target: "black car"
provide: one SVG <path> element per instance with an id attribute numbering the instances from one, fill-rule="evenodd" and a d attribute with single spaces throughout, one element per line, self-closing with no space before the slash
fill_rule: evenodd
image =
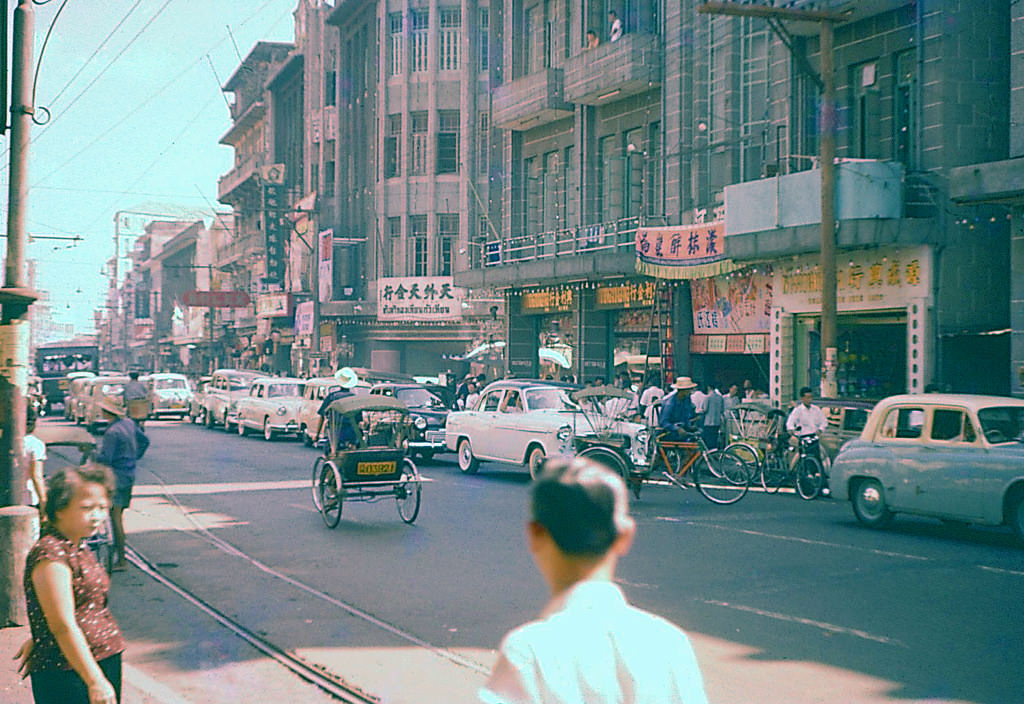
<path id="1" fill-rule="evenodd" d="M 431 459 L 436 452 L 445 451 L 445 428 L 448 414 L 450 410 L 441 397 L 425 386 L 419 383 L 378 383 L 372 387 L 370 394 L 393 396 L 404 402 L 409 409 L 415 432 L 409 442 L 408 451 L 410 455 L 418 455 L 425 460 Z"/>

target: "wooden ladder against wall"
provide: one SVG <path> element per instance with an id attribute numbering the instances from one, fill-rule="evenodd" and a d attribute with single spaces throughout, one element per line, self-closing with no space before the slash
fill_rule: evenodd
<path id="1" fill-rule="evenodd" d="M 645 351 L 644 379 L 646 380 L 649 370 L 651 358 L 650 353 L 652 348 L 658 351 L 663 385 L 673 382 L 674 338 L 672 324 L 672 297 L 673 289 L 670 281 L 659 281 L 657 284 Z"/>

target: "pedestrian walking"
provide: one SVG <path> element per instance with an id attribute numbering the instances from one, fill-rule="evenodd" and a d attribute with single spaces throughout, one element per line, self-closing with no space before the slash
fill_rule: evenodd
<path id="1" fill-rule="evenodd" d="M 126 416 L 125 411 L 121 406 L 105 398 L 100 406 L 105 416 L 111 422 L 101 438 L 97 461 L 110 467 L 114 474 L 115 486 L 110 509 L 111 519 L 113 525 L 116 556 L 114 570 L 122 570 L 126 567 L 125 550 L 125 535 L 123 523 L 123 511 L 130 506 L 135 478 L 136 463 L 144 455 L 150 444 L 148 437 L 134 420 Z"/>
<path id="2" fill-rule="evenodd" d="M 23 447 L 27 465 L 26 496 L 26 503 L 38 509 L 41 515 L 44 515 L 46 496 L 43 468 L 47 455 L 45 443 L 38 437 L 34 433 L 37 420 L 36 411 L 30 406 L 26 407 L 26 433 L 23 439 Z"/>
<path id="3" fill-rule="evenodd" d="M 501 642 L 499 658 L 479 697 L 485 704 L 655 704 L 707 704 L 696 656 L 686 634 L 671 622 L 629 604 L 614 580 L 618 560 L 628 552 L 637 528 L 629 513 L 627 488 L 620 476 L 586 458 L 575 458 L 567 462 L 548 462 L 531 487 L 531 517 L 527 529 L 528 547 L 539 572 L 547 583 L 552 597 L 538 618 L 509 632 Z"/>
<path id="4" fill-rule="evenodd" d="M 94 464 L 81 467 L 70 467 L 56 473 L 49 482 L 46 509 L 48 521 L 26 559 L 24 586 L 31 636 L 16 653 L 20 673 L 30 678 L 35 704 L 113 704 L 121 699 L 121 654 L 125 648 L 123 636 L 108 606 L 110 579 L 85 542 L 105 522 L 113 487 L 113 478 L 108 467 Z"/>
<path id="5" fill-rule="evenodd" d="M 148 397 L 148 389 L 139 379 L 139 372 L 133 369 L 129 374 L 129 382 L 124 385 L 122 395 L 127 411 L 127 415 L 138 423 L 140 427 L 144 427 L 144 423 L 152 409 Z"/>
<path id="6" fill-rule="evenodd" d="M 704 405 L 704 414 L 702 428 L 702 436 L 706 446 L 710 449 L 718 449 L 719 441 L 725 408 L 725 400 L 720 391 L 712 383 L 708 383 Z"/>

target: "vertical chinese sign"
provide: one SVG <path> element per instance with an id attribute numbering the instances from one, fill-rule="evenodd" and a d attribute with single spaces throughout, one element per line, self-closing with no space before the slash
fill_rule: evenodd
<path id="1" fill-rule="evenodd" d="M 331 301 L 333 297 L 333 229 L 325 229 L 318 234 L 317 257 L 319 292 L 318 290 L 319 301 L 323 303 Z"/>
<path id="2" fill-rule="evenodd" d="M 284 244 L 288 229 L 285 220 L 285 188 L 283 184 L 264 182 L 263 187 L 263 207 L 266 242 L 266 272 L 264 278 L 265 283 L 283 283 L 285 275 L 285 249 Z"/>

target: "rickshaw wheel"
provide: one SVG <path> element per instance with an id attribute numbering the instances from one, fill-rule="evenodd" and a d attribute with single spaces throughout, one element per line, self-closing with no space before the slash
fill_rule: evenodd
<path id="1" fill-rule="evenodd" d="M 326 526 L 333 529 L 339 524 L 343 508 L 344 492 L 344 484 L 337 467 L 332 461 L 328 460 L 323 463 L 318 482 L 319 504 L 320 512 Z"/>
<path id="2" fill-rule="evenodd" d="M 317 457 L 313 465 L 311 483 L 311 488 L 312 502 L 318 513 L 321 509 L 319 485 L 319 480 L 322 467 L 327 458 L 321 455 Z"/>
<path id="3" fill-rule="evenodd" d="M 396 502 L 399 515 L 405 523 L 412 524 L 416 519 L 419 513 L 421 496 L 421 485 L 420 476 L 414 463 L 406 457 L 403 461 L 403 471 L 401 480 L 395 489 Z"/>

